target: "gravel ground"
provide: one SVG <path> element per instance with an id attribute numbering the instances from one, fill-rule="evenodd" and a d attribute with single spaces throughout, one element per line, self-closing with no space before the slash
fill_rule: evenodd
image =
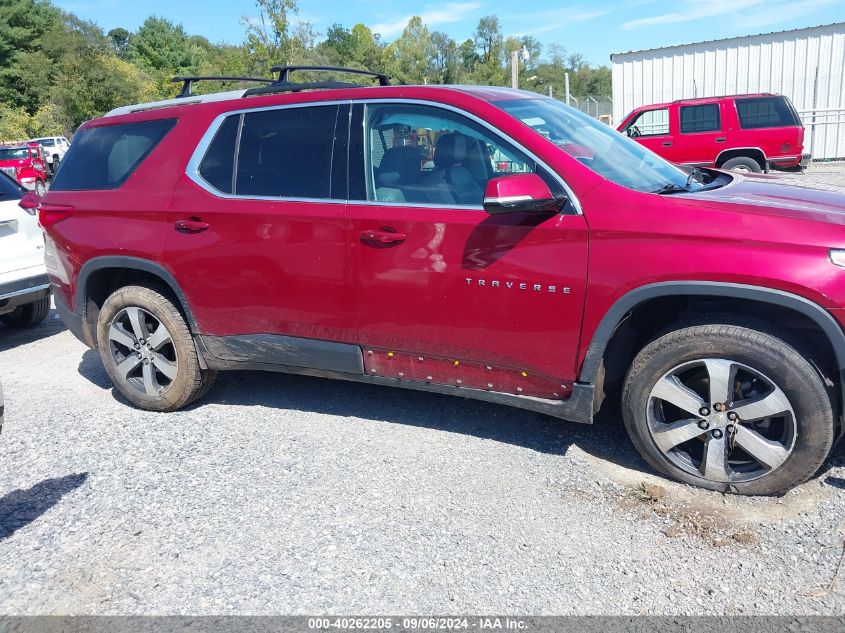
<path id="1" fill-rule="evenodd" d="M 24 333 L 0 329 L 0 374 L 6 394 L 7 421 L 0 439 L 0 614 L 287 614 L 342 613 L 681 614 L 845 614 L 845 579 L 835 578 L 845 532 L 845 445 L 840 445 L 816 478 L 780 499 L 727 497 L 681 486 L 653 476 L 632 449 L 620 422 L 612 416 L 593 427 L 564 423 L 536 414 L 444 396 L 279 374 L 227 373 L 203 402 L 178 414 L 152 414 L 129 408 L 113 392 L 96 353 L 84 349 L 53 314 L 43 325 Z M 845 167 L 818 166 L 791 178 L 832 177 L 845 185 Z"/>
<path id="2" fill-rule="evenodd" d="M 804 173 L 772 172 L 779 176 L 791 179 L 810 181 L 815 181 L 845 187 L 845 161 L 838 161 L 836 162 L 823 162 L 811 163 Z"/>

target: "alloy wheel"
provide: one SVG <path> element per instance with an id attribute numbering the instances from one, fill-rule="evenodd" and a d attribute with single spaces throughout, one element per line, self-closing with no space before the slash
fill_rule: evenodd
<path id="1" fill-rule="evenodd" d="M 672 464 L 691 474 L 715 482 L 739 482 L 757 479 L 779 468 L 793 452 L 796 439 L 796 422 L 793 407 L 783 390 L 761 372 L 749 366 L 725 358 L 708 358 L 679 365 L 668 372 L 655 384 L 649 396 L 647 407 L 648 428 L 655 445 Z"/>
<path id="2" fill-rule="evenodd" d="M 127 384 L 140 393 L 152 397 L 158 397 L 171 386 L 177 375 L 178 361 L 174 344 L 170 333 L 161 321 L 149 312 L 137 307 L 127 307 L 116 315 L 109 326 L 108 334 L 110 354 L 117 372 Z"/>

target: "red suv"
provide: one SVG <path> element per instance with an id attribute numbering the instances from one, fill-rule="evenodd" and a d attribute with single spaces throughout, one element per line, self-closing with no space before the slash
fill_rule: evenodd
<path id="1" fill-rule="evenodd" d="M 712 167 L 760 173 L 771 168 L 785 169 L 804 167 L 810 160 L 810 155 L 803 153 L 804 129 L 792 103 L 783 95 L 755 94 L 747 95 L 686 100 L 637 108 L 627 116 L 618 129 L 666 159 L 679 164 L 701 167 Z"/>
<path id="2" fill-rule="evenodd" d="M 159 412 L 180 409 L 205 394 L 219 370 L 259 369 L 342 379 L 470 397 L 589 424 L 607 395 L 618 394 L 627 431 L 647 462 L 670 477 L 711 489 L 744 494 L 775 494 L 810 478 L 824 462 L 841 427 L 845 360 L 845 195 L 832 189 L 710 169 L 683 171 L 610 128 L 550 98 L 498 87 L 357 86 L 333 81 L 292 84 L 284 70 L 282 81 L 225 94 L 196 96 L 120 109 L 82 126 L 39 210 L 57 308 L 70 330 L 98 352 L 117 390 L 134 405 Z"/>
<path id="3" fill-rule="evenodd" d="M 0 170 L 16 180 L 24 187 L 29 190 L 33 190 L 39 195 L 43 195 L 46 191 L 46 183 L 48 179 L 46 157 L 42 148 L 36 143 L 25 143 L 0 145 Z"/>

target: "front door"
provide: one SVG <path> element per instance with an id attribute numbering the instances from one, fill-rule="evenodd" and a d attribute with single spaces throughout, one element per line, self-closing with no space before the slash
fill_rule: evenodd
<path id="1" fill-rule="evenodd" d="M 568 205 L 561 214 L 541 216 L 524 214 L 490 216 L 482 209 L 483 189 L 490 178 L 511 173 L 538 172 L 559 194 L 564 190 L 552 175 L 509 142 L 467 117 L 436 106 L 404 103 L 379 103 L 354 106 L 352 130 L 364 130 L 350 136 L 350 181 L 351 199 L 349 207 L 350 237 L 360 344 L 363 348 L 365 369 L 372 375 L 554 398 L 566 398 L 575 367 L 585 290 L 587 255 L 587 227 L 583 217 Z"/>
<path id="2" fill-rule="evenodd" d="M 242 347 L 246 355 L 270 362 L 294 364 L 296 359 L 287 353 L 301 342 L 241 335 L 273 335 L 353 343 L 356 336 L 347 243 L 345 161 L 348 126 L 348 104 L 255 110 L 227 116 L 211 127 L 208 150 L 195 157 L 178 186 L 169 208 L 163 257 L 184 292 L 200 330 L 219 346 Z M 343 179 L 332 179 L 333 155 L 343 156 Z"/>
<path id="3" fill-rule="evenodd" d="M 668 107 L 661 107 L 640 112 L 623 130 L 627 135 L 665 159 L 671 161 L 675 161 L 675 139 L 670 124 L 670 111 Z"/>

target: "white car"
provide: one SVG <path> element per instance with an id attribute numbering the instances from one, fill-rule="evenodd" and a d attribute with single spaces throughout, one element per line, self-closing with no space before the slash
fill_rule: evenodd
<path id="1" fill-rule="evenodd" d="M 9 327 L 18 328 L 34 326 L 45 319 L 50 309 L 51 291 L 44 260 L 44 239 L 33 204 L 31 209 L 22 208 L 21 202 L 26 195 L 31 196 L 14 180 L 0 171 L 0 322 Z"/>
<path id="2" fill-rule="evenodd" d="M 37 143 L 43 147 L 47 156 L 48 165 L 51 173 L 54 173 L 69 148 L 70 143 L 64 136 L 55 136 L 53 137 L 44 137 L 32 139 L 29 142 Z"/>

